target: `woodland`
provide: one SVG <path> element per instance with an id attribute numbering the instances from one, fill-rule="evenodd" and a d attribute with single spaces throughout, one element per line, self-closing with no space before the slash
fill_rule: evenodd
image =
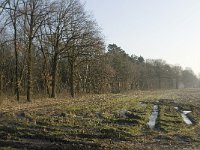
<path id="1" fill-rule="evenodd" d="M 184 69 L 180 66 L 176 65 L 171 65 L 160 59 L 146 59 L 141 56 L 127 54 L 123 48 L 116 44 L 112 44 L 106 45 L 105 39 L 101 29 L 98 25 L 93 16 L 85 10 L 85 6 L 78 0 L 1 0 L 0 3 L 0 89 L 0 95 L 4 95 L 15 96 L 18 102 L 21 96 L 25 96 L 27 101 L 32 101 L 32 97 L 36 95 L 53 98 L 60 94 L 69 95 L 73 97 L 80 94 L 98 93 L 118 93 L 130 90 L 145 90 L 168 89 L 191 88 L 199 87 L 199 80 L 192 70 L 189 68 Z"/>

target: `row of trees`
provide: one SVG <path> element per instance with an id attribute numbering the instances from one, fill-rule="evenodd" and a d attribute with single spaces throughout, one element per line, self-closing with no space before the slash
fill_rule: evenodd
<path id="1" fill-rule="evenodd" d="M 171 66 L 162 60 L 146 60 L 142 57 L 130 56 L 123 50 L 115 44 L 110 44 L 106 50 L 103 37 L 97 24 L 93 18 L 84 10 L 84 5 L 78 0 L 0 0 L 0 55 L 0 93 L 15 95 L 18 101 L 21 95 L 27 95 L 27 101 L 31 101 L 32 94 L 40 94 L 55 98 L 57 93 L 69 93 L 73 98 L 76 93 L 93 93 L 118 92 L 133 89 L 151 89 L 189 87 L 196 87 L 198 79 L 191 70 L 184 70 L 178 66 Z"/>
<path id="2" fill-rule="evenodd" d="M 75 79 L 77 68 L 87 64 L 103 53 L 104 47 L 103 39 L 98 26 L 92 17 L 85 12 L 82 4 L 77 0 L 58 0 L 54 1 L 44 0 L 6 0 L 1 2 L 1 39 L 1 63 L 1 84 L 5 91 L 15 88 L 15 92 L 18 100 L 22 89 L 27 92 L 27 100 L 31 102 L 31 97 L 32 91 L 43 89 L 49 96 L 54 97 L 56 96 L 56 89 L 59 77 L 67 82 L 72 96 L 73 98 L 75 95 Z M 61 70 L 66 72 L 68 74 L 58 74 Z M 60 65 L 63 65 L 67 70 L 63 68 L 59 69 Z M 5 62 L 8 57 L 8 62 Z"/>
<path id="3" fill-rule="evenodd" d="M 112 83 L 113 83 L 117 86 L 112 86 L 112 91 L 116 91 L 117 92 L 129 89 L 138 89 L 142 90 L 159 89 L 169 89 L 188 88 L 192 88 L 199 87 L 199 80 L 190 68 L 186 68 L 184 71 L 180 66 L 175 66 L 167 64 L 164 60 L 158 59 L 149 59 L 145 60 L 142 56 L 139 57 L 134 55 L 130 56 L 123 50 L 115 44 L 110 44 L 108 47 L 108 53 L 106 54 L 109 58 L 110 63 L 109 63 L 111 66 L 115 71 L 114 79 Z"/>

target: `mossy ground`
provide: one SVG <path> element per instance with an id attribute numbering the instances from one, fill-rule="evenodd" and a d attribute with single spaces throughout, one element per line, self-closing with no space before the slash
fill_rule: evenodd
<path id="1" fill-rule="evenodd" d="M 198 148 L 200 144 L 200 114 L 199 110 L 200 106 L 200 90 L 196 89 L 188 89 L 186 90 L 170 90 L 148 91 L 143 92 L 139 91 L 134 91 L 121 94 L 109 94 L 84 96 L 74 99 L 67 98 L 49 99 L 35 99 L 32 103 L 16 102 L 11 99 L 13 98 L 2 98 L 0 112 L 0 145 L 1 149 L 21 149 L 25 148 L 30 149 L 111 149 L 167 149 Z M 159 113 L 155 129 L 149 129 L 147 123 L 151 114 L 154 104 L 159 104 Z M 173 107 L 179 106 L 183 110 L 189 110 L 193 111 L 187 116 L 192 119 L 194 124 L 190 126 L 185 124 L 181 117 L 180 113 Z"/>

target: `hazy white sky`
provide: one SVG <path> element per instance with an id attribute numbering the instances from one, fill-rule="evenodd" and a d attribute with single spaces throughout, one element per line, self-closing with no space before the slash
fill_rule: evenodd
<path id="1" fill-rule="evenodd" d="M 158 59 L 158 58 L 166 60 L 170 64 L 180 64 L 183 68 L 187 67 L 191 67 L 196 74 L 200 71 L 200 0 L 81 0 L 86 2 L 86 9 L 91 12 L 101 28 L 106 40 L 107 44 L 111 43 L 115 43 L 123 49 L 129 54 L 134 54 L 143 56 L 146 59 L 151 58 Z"/>

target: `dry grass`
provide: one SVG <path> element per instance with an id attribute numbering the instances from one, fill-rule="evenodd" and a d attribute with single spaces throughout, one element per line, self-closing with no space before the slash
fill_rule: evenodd
<path id="1" fill-rule="evenodd" d="M 64 98 L 60 97 L 56 99 L 44 98 L 36 98 L 31 102 L 26 102 L 25 97 L 21 97 L 21 102 L 16 102 L 13 97 L 1 97 L 0 112 L 0 119 L 2 123 L 0 126 L 0 147 L 27 148 L 33 148 L 37 149 L 51 147 L 51 148 L 70 149 L 155 149 L 198 149 L 200 138 L 200 118 L 199 114 L 200 94 L 200 90 L 192 89 L 185 90 L 170 90 L 148 91 L 134 91 L 121 94 L 82 95 L 74 99 L 68 97 Z M 178 105 L 184 109 L 190 108 L 194 111 L 189 116 L 195 120 L 195 125 L 191 126 L 185 125 L 180 116 L 181 115 L 174 110 L 174 104 Z M 146 124 L 152 111 L 152 106 L 156 103 L 160 104 L 160 114 L 157 123 L 157 128 L 154 130 L 150 130 Z M 120 115 L 120 111 L 128 111 L 128 117 L 124 118 Z M 61 147 L 52 147 L 56 143 Z"/>

